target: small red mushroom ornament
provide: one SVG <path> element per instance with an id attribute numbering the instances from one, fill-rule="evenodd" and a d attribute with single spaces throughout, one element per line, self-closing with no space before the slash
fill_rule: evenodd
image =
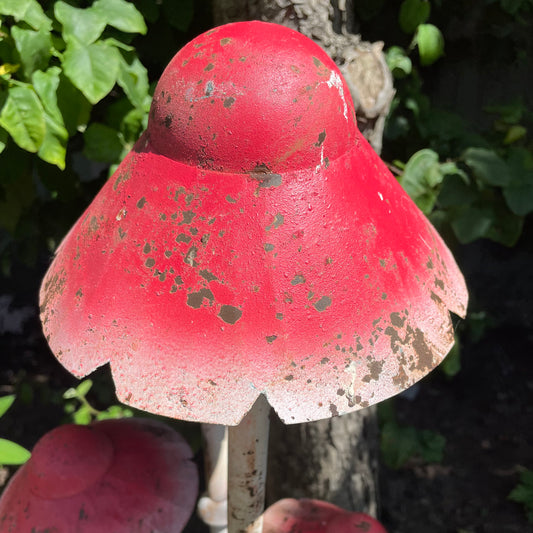
<path id="1" fill-rule="evenodd" d="M 137 419 L 101 421 L 87 426 L 63 425 L 46 434 L 36 445 L 29 461 L 18 470 L 6 488 L 0 500 L 0 533 L 33 533 L 38 532 L 73 533 L 179 533 L 187 522 L 194 508 L 198 487 L 198 476 L 190 448 L 182 437 L 161 422 Z"/>
<path id="2" fill-rule="evenodd" d="M 263 533 L 387 533 L 384 527 L 374 518 L 364 513 L 347 511 L 325 501 L 310 499 L 296 499 L 288 498 L 280 500 L 269 507 L 262 515 L 263 526 Z"/>

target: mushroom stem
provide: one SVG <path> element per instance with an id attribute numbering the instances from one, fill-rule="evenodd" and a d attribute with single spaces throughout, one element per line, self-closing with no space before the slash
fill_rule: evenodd
<path id="1" fill-rule="evenodd" d="M 199 499 L 197 507 L 198 514 L 205 523 L 210 526 L 210 533 L 221 533 L 226 531 L 227 525 L 228 471 L 228 426 L 212 424 L 202 424 L 202 430 L 204 441 L 204 446 L 207 492 Z"/>
<path id="2" fill-rule="evenodd" d="M 260 395 L 250 410 L 238 426 L 229 426 L 228 503 L 228 533 L 262 533 L 262 520 L 258 520 L 264 509 L 268 446 L 270 405 L 264 395 Z M 246 528 L 256 520 L 252 530 Z"/>

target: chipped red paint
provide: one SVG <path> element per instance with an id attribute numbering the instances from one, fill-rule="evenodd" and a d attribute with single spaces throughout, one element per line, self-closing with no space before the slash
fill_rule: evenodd
<path id="1" fill-rule="evenodd" d="M 161 422 L 149 420 L 124 419 L 98 422 L 89 426 L 63 425 L 46 434 L 36 445 L 28 462 L 18 470 L 3 493 L 0 502 L 0 533 L 15 532 L 19 533 L 80 531 L 84 533 L 127 532 L 149 533 L 155 531 L 181 531 L 193 512 L 198 488 L 198 474 L 192 459 L 192 452 L 181 436 Z"/>
<path id="2" fill-rule="evenodd" d="M 225 25 L 196 38 L 174 57 L 157 86 L 147 130 L 62 243 L 41 287 L 43 329 L 56 356 L 74 374 L 81 377 L 110 361 L 119 399 L 139 408 L 182 419 L 232 425 L 237 424 L 262 392 L 280 416 L 287 423 L 319 419 L 352 411 L 384 399 L 408 387 L 437 366 L 454 342 L 449 310 L 464 316 L 468 296 L 462 275 L 440 237 L 357 130 L 352 100 L 336 66 L 314 42 L 285 27 L 258 22 Z"/>
<path id="3" fill-rule="evenodd" d="M 347 511 L 327 502 L 311 499 L 297 499 L 287 498 L 278 501 L 269 507 L 263 514 L 263 533 L 387 533 L 384 527 L 374 518 L 364 513 Z"/>

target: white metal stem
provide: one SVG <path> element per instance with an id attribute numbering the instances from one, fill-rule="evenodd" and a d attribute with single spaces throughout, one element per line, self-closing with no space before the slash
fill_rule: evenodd
<path id="1" fill-rule="evenodd" d="M 267 465 L 270 407 L 264 395 L 260 395 L 255 403 L 239 425 L 229 427 L 228 492 L 228 533 L 262 533 L 262 520 L 257 520 L 264 510 L 265 489 Z M 247 527 L 255 522 L 251 530 Z"/>
<path id="2" fill-rule="evenodd" d="M 227 531 L 228 466 L 228 427 L 222 425 L 202 424 L 202 431 L 204 439 L 204 450 L 207 490 L 206 494 L 201 497 L 198 502 L 198 513 L 201 518 L 210 528 L 210 533 L 223 533 Z"/>

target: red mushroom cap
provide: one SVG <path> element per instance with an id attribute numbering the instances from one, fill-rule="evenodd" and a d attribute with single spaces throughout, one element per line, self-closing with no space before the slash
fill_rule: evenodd
<path id="1" fill-rule="evenodd" d="M 384 527 L 375 519 L 364 513 L 346 511 L 334 505 L 320 500 L 304 499 L 299 500 L 288 498 L 280 500 L 268 508 L 263 515 L 263 533 L 387 533 Z"/>
<path id="2" fill-rule="evenodd" d="M 173 58 L 156 87 L 148 128 L 62 243 L 40 289 L 44 332 L 55 355 L 75 376 L 83 376 L 109 361 L 120 400 L 141 409 L 181 419 L 230 425 L 237 424 L 262 392 L 286 423 L 310 421 L 348 412 L 376 403 L 411 386 L 439 363 L 454 343 L 449 311 L 465 314 L 467 294 L 462 276 L 445 244 L 356 128 L 353 102 L 337 67 L 319 46 L 303 35 L 282 26 L 259 22 L 245 22 L 221 26 L 194 39 Z"/>
<path id="3" fill-rule="evenodd" d="M 0 532 L 32 533 L 36 531 L 94 533 L 112 532 L 117 533 L 150 533 L 156 530 L 162 533 L 176 533 L 182 531 L 194 508 L 198 487 L 198 476 L 190 448 L 181 436 L 160 422 L 130 419 L 102 421 L 88 426 L 66 425 L 58 427 L 47 434 L 37 443 L 29 460 L 13 477 L 0 499 Z"/>

